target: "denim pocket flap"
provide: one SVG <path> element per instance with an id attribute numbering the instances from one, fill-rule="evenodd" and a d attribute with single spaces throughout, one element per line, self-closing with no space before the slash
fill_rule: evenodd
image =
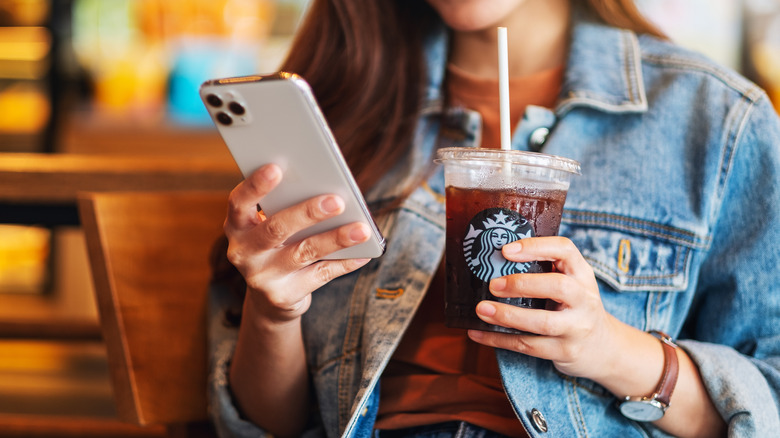
<path id="1" fill-rule="evenodd" d="M 697 243 L 694 239 L 680 238 L 693 235 L 685 231 L 643 222 L 642 227 L 621 225 L 627 220 L 617 221 L 612 217 L 589 215 L 585 221 L 581 215 L 566 214 L 561 226 L 560 235 L 570 238 L 591 265 L 597 277 L 619 292 L 644 291 L 681 291 L 687 289 L 689 276 L 690 258 Z"/>

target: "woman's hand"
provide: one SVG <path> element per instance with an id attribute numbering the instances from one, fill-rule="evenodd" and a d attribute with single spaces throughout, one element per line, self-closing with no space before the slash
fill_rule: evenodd
<path id="1" fill-rule="evenodd" d="M 469 335 L 473 340 L 487 345 L 514 351 L 552 361 L 559 371 L 570 376 L 594 378 L 601 372 L 608 372 L 612 363 L 608 346 L 621 344 L 616 341 L 620 331 L 627 327 L 606 312 L 602 304 L 597 283 L 592 269 L 572 242 L 564 237 L 539 237 L 519 240 L 504 246 L 502 252 L 506 259 L 514 262 L 551 261 L 555 268 L 553 273 L 516 274 L 491 280 L 490 289 L 496 297 L 507 298 L 514 297 L 545 298 L 555 301 L 553 308 L 546 310 L 528 309 L 491 301 L 482 301 L 477 307 L 477 315 L 486 322 L 523 331 L 530 334 L 518 335 L 493 333 L 470 330 Z"/>
<path id="2" fill-rule="evenodd" d="M 344 209 L 344 202 L 340 197 L 333 195 L 318 196 L 267 217 L 257 210 L 257 205 L 281 181 L 282 173 L 278 166 L 270 164 L 259 169 L 235 188 L 230 195 L 228 212 L 224 225 L 224 230 L 229 241 L 228 258 L 244 277 L 253 302 L 257 304 L 256 309 L 269 321 L 284 322 L 299 318 L 309 307 L 313 291 L 337 277 L 355 270 L 367 263 L 369 259 L 320 261 L 321 258 L 337 250 L 361 243 L 368 239 L 370 230 L 365 224 L 353 223 L 313 236 L 292 244 L 283 244 L 287 239 L 297 232 L 319 222 L 342 213 Z"/>
<path id="3" fill-rule="evenodd" d="M 514 351 L 552 361 L 557 370 L 567 375 L 592 379 L 603 386 L 617 397 L 651 395 L 655 390 L 663 372 L 664 354 L 659 340 L 649 334 L 616 319 L 604 309 L 592 268 L 570 240 L 562 237 L 535 237 L 506 244 L 501 251 L 507 260 L 518 262 L 551 261 L 556 269 L 551 273 L 516 274 L 494 279 L 490 285 L 491 292 L 498 297 L 523 297 L 552 299 L 556 304 L 547 310 L 527 309 L 491 301 L 483 301 L 477 305 L 477 316 L 489 323 L 513 328 L 530 333 L 519 335 L 468 330 L 470 338 L 485 345 Z M 669 408 L 663 418 L 655 422 L 656 426 L 675 436 L 725 436 L 726 426 L 708 395 L 697 367 L 684 350 L 678 347 L 679 375 Z"/>

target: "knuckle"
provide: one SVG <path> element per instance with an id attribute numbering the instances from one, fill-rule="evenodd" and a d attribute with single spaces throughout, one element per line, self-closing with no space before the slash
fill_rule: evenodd
<path id="1" fill-rule="evenodd" d="M 492 317 L 495 322 L 500 325 L 507 327 L 514 327 L 515 322 L 518 318 L 515 313 L 516 307 L 512 305 L 496 305 L 496 312 Z"/>
<path id="2" fill-rule="evenodd" d="M 316 269 L 314 274 L 317 281 L 324 284 L 340 276 L 353 271 L 359 267 L 353 265 L 351 260 L 341 260 L 339 261 L 334 261 L 322 262 L 316 265 Z"/>
<path id="3" fill-rule="evenodd" d="M 567 247 L 569 249 L 575 248 L 575 247 L 572 240 L 564 236 L 555 236 L 555 239 L 557 239 L 557 244 Z"/>
<path id="4" fill-rule="evenodd" d="M 524 353 L 530 351 L 530 346 L 523 336 L 513 336 L 512 342 L 511 349 L 517 352 Z"/>
<path id="5" fill-rule="evenodd" d="M 317 221 L 324 216 L 322 210 L 320 206 L 320 200 L 316 199 L 306 203 L 305 207 L 304 212 L 306 219 L 313 221 Z"/>
<path id="6" fill-rule="evenodd" d="M 592 334 L 595 333 L 597 328 L 592 320 L 585 318 L 578 318 L 573 324 L 572 332 L 578 333 L 583 337 L 588 337 Z"/>
<path id="7" fill-rule="evenodd" d="M 264 187 L 262 182 L 262 177 L 260 176 L 260 172 L 255 171 L 254 173 L 244 180 L 244 184 L 246 184 L 248 190 L 254 193 L 259 193 L 264 191 Z"/>
<path id="8" fill-rule="evenodd" d="M 572 291 L 576 289 L 576 284 L 572 284 L 569 277 L 564 275 L 559 277 L 562 281 L 556 281 L 551 283 L 552 292 L 564 302 L 569 302 Z"/>
<path id="9" fill-rule="evenodd" d="M 232 264 L 237 267 L 243 265 L 244 258 L 242 251 L 231 245 L 227 248 L 226 254 L 227 260 Z"/>
<path id="10" fill-rule="evenodd" d="M 562 350 L 563 360 L 567 362 L 576 362 L 582 355 L 582 349 L 579 344 L 573 343 L 566 343 L 561 346 Z"/>
<path id="11" fill-rule="evenodd" d="M 319 263 L 316 267 L 314 271 L 314 276 L 317 281 L 323 284 L 328 282 L 333 279 L 336 275 L 335 269 L 333 263 Z"/>
<path id="12" fill-rule="evenodd" d="M 286 224 L 272 216 L 272 217 L 264 222 L 265 232 L 269 238 L 275 241 L 279 241 L 284 240 L 287 236 L 287 229 Z"/>
<path id="13" fill-rule="evenodd" d="M 294 251 L 292 253 L 292 258 L 293 262 L 299 265 L 306 265 L 316 260 L 318 255 L 316 247 L 313 245 L 309 239 L 304 239 L 295 245 Z"/>
<path id="14" fill-rule="evenodd" d="M 579 250 L 572 240 L 568 238 L 559 236 L 561 244 L 565 249 L 567 255 L 571 257 L 572 256 L 576 256 L 579 254 Z"/>
<path id="15" fill-rule="evenodd" d="M 595 282 L 595 272 L 592 267 L 590 263 L 586 263 L 584 269 L 583 267 L 584 271 L 583 275 L 587 277 L 589 279 L 593 279 Z M 598 288 L 596 288 L 597 293 L 598 292 Z"/>
<path id="16" fill-rule="evenodd" d="M 233 217 L 239 216 L 241 213 L 241 207 L 236 195 L 235 191 L 230 194 L 228 199 L 228 203 L 227 210 L 228 218 Z"/>
<path id="17" fill-rule="evenodd" d="M 558 325 L 554 320 L 550 312 L 545 312 L 541 314 L 539 322 L 539 330 L 541 335 L 550 336 L 557 336 L 558 332 Z"/>
<path id="18" fill-rule="evenodd" d="M 522 274 L 515 274 L 508 277 L 508 285 L 512 288 L 517 291 L 522 291 L 527 289 L 529 285 L 526 276 Z"/>

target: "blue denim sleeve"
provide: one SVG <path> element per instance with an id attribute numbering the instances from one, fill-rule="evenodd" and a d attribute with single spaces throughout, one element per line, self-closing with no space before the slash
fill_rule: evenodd
<path id="1" fill-rule="evenodd" d="M 729 425 L 729 437 L 776 436 L 780 424 L 780 120 L 764 95 L 757 101 L 744 101 L 734 107 L 725 123 L 735 126 L 731 138 L 725 138 L 718 184 L 720 203 L 713 210 L 712 244 L 701 265 L 696 300 L 684 332 L 697 341 L 680 341 L 699 368 L 705 384 L 718 410 Z"/>
<path id="2" fill-rule="evenodd" d="M 241 309 L 241 304 L 236 296 L 219 284 L 212 284 L 210 290 L 208 320 L 209 361 L 208 392 L 209 414 L 219 436 L 225 438 L 264 437 L 268 435 L 254 424 L 242 418 L 234 404 L 228 381 L 230 360 L 233 353 L 238 335 L 238 327 L 234 327 L 227 323 L 225 314 L 230 309 Z"/>

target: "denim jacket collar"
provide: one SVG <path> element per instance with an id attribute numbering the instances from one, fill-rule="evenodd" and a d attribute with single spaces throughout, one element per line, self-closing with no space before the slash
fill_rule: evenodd
<path id="1" fill-rule="evenodd" d="M 583 105 L 610 112 L 647 112 L 647 99 L 643 83 L 641 63 L 641 54 L 636 34 L 632 32 L 581 19 L 575 13 L 570 51 L 562 91 L 561 99 L 555 111 L 560 116 L 576 105 Z"/>

